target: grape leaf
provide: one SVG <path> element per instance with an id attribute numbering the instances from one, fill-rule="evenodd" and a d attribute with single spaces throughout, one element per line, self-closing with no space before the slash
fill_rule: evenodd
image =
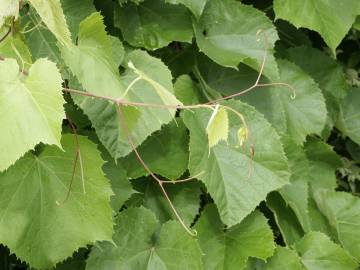
<path id="1" fill-rule="evenodd" d="M 199 104 L 201 99 L 200 92 L 200 91 L 197 85 L 191 78 L 189 75 L 180 75 L 176 80 L 174 87 L 175 96 L 184 104 L 187 105 L 195 104 Z"/>
<path id="2" fill-rule="evenodd" d="M 250 137 L 240 149 L 238 145 L 237 133 L 242 124 L 238 116 L 233 113 L 229 115 L 230 130 L 228 143 L 222 142 L 211 148 L 209 154 L 209 149 L 206 131 L 206 126 L 212 110 L 206 109 L 199 109 L 194 112 L 186 111 L 183 116 L 184 122 L 190 131 L 190 147 L 189 170 L 192 176 L 203 172 L 198 178 L 204 182 L 210 194 L 214 200 L 219 210 L 222 221 L 227 225 L 231 226 L 239 222 L 249 214 L 265 198 L 267 193 L 281 187 L 288 182 L 288 166 L 279 137 L 264 117 L 251 107 L 238 101 L 225 102 L 224 104 L 241 113 L 247 121 Z M 255 153 L 252 161 L 251 149 L 253 143 Z"/>
<path id="3" fill-rule="evenodd" d="M 202 184 L 195 180 L 191 182 L 178 184 L 174 185 L 170 184 L 164 184 L 164 187 L 169 197 L 172 202 L 187 226 L 190 226 L 193 222 L 195 217 L 198 213 L 200 206 L 200 199 Z M 142 196 L 140 199 L 141 203 L 139 204 L 149 209 L 154 213 L 162 224 L 171 219 L 176 220 L 176 217 L 171 209 L 158 184 L 152 178 L 146 178 L 134 181 L 134 185 L 137 191 L 141 192 Z"/>
<path id="4" fill-rule="evenodd" d="M 248 258 L 253 257 L 259 258 L 264 260 L 273 255 L 275 246 L 272 232 L 265 217 L 258 211 L 252 213 L 239 224 L 225 230 L 217 212 L 215 205 L 212 204 L 206 207 L 197 223 L 196 222 L 195 228 L 198 233 L 199 243 L 205 255 L 203 258 L 204 265 L 204 269 L 211 270 L 222 270 L 243 269 L 246 265 Z"/>
<path id="5" fill-rule="evenodd" d="M 19 7 L 19 1 L 17 0 L 1 0 L 0 3 L 0 28 L 2 27 L 8 17 L 15 16 L 16 19 L 18 17 Z"/>
<path id="6" fill-rule="evenodd" d="M 294 246 L 299 255 L 301 259 L 302 264 L 305 265 L 306 269 L 313 270 L 323 269 L 336 270 L 356 269 L 358 265 L 356 261 L 340 246 L 331 241 L 326 235 L 319 232 L 309 232 Z"/>
<path id="7" fill-rule="evenodd" d="M 289 84 L 294 88 L 296 95 L 295 99 L 291 99 L 292 90 L 286 87 L 279 86 L 266 88 L 256 89 L 246 95 L 241 97 L 241 99 L 256 107 L 274 126 L 281 135 L 287 134 L 299 145 L 305 141 L 306 135 L 311 134 L 320 134 L 326 122 L 326 107 L 324 99 L 320 90 L 312 78 L 295 65 L 285 60 L 278 60 L 278 64 L 280 72 L 280 81 Z"/>
<path id="8" fill-rule="evenodd" d="M 300 223 L 291 207 L 287 203 L 277 192 L 271 192 L 267 197 L 266 201 L 267 205 L 273 213 L 277 224 L 281 233 L 282 237 L 284 241 L 288 246 L 292 245 L 296 242 L 301 239 L 304 234 L 304 230 L 302 228 Z"/>
<path id="9" fill-rule="evenodd" d="M 215 0 L 208 1 L 198 22 L 193 24 L 197 43 L 201 51 L 202 51 L 214 61 L 223 66 L 237 68 L 238 64 L 242 62 L 259 71 L 264 57 L 265 48 L 271 52 L 278 37 L 274 26 L 266 16 L 258 10 L 250 6 L 245 5 L 233 0 Z M 278 80 L 278 69 L 273 55 L 270 53 L 267 58 L 267 63 L 264 69 L 264 74 L 274 80 Z"/>
<path id="10" fill-rule="evenodd" d="M 149 137 L 138 149 L 138 151 L 147 165 L 151 170 L 153 172 L 169 179 L 176 179 L 182 175 L 186 171 L 188 163 L 188 136 L 187 131 L 181 119 L 176 119 L 176 124 L 174 121 L 167 125 L 161 130 Z M 142 165 L 138 161 L 135 153 L 131 153 L 126 157 L 119 160 L 126 170 L 130 178 L 137 178 L 148 175 L 148 173 Z"/>
<path id="11" fill-rule="evenodd" d="M 112 41 L 106 34 L 101 15 L 94 12 L 81 23 L 78 38 L 79 46 L 73 46 L 69 49 L 62 47 L 62 54 L 67 64 L 87 91 L 96 94 L 116 98 L 122 98 L 126 101 L 145 103 L 151 103 L 162 104 L 158 100 L 170 105 L 182 104 L 172 95 L 173 89 L 171 73 L 162 62 L 142 51 L 137 50 L 128 54 L 124 62 L 131 63 L 132 68 L 128 68 L 125 74 L 120 78 L 116 63 L 120 61 L 114 58 Z M 100 140 L 115 159 L 129 154 L 132 150 L 119 119 L 116 105 L 109 102 L 76 95 L 72 95 L 74 100 L 84 111 L 91 121 Z M 160 129 L 162 125 L 171 122 L 175 113 L 175 109 L 140 107 L 122 107 L 135 146 L 139 145 L 153 132 Z"/>
<path id="12" fill-rule="evenodd" d="M 324 214 L 335 231 L 338 239 L 344 248 L 348 250 L 359 262 L 360 260 L 360 244 L 358 240 L 360 236 L 360 202 L 359 198 L 343 192 L 338 192 L 322 190 L 315 193 L 315 199 L 320 211 Z"/>
<path id="13" fill-rule="evenodd" d="M 15 58 L 17 61 L 19 66 L 20 66 L 24 69 L 29 69 L 32 63 L 32 57 L 28 47 L 20 37 L 21 36 L 10 36 L 3 40 L 0 44 L 0 55 L 5 58 Z"/>
<path id="14" fill-rule="evenodd" d="M 333 0 L 295 0 L 291 1 L 283 0 L 274 0 L 274 9 L 277 19 L 280 18 L 289 21 L 297 27 L 305 27 L 318 32 L 320 34 L 335 55 L 335 50 L 341 41 L 345 36 L 351 27 L 355 20 L 356 16 L 360 14 L 360 2 L 357 0 L 345 0 L 341 1 Z"/>
<path id="15" fill-rule="evenodd" d="M 178 5 L 173 5 L 165 3 L 161 0 L 147 0 L 137 5 L 132 3 L 127 4 L 121 7 L 116 9 L 115 16 L 115 26 L 121 29 L 123 35 L 125 40 L 135 47 L 144 47 L 149 50 L 157 49 L 168 45 L 170 42 L 175 41 L 191 42 L 193 34 L 190 14 L 185 7 Z"/>
<path id="16" fill-rule="evenodd" d="M 202 13 L 203 10 L 208 0 L 165 0 L 165 2 L 173 4 L 182 4 L 188 8 L 195 16 L 198 19 Z"/>
<path id="17" fill-rule="evenodd" d="M 40 16 L 42 21 L 46 24 L 49 29 L 55 36 L 60 43 L 66 46 L 71 46 L 71 35 L 66 22 L 61 5 L 60 0 L 46 0 L 48 1 L 40 0 L 28 0 L 31 4 L 36 10 Z"/>
<path id="18" fill-rule="evenodd" d="M 186 232 L 176 221 L 170 221 L 162 225 L 159 233 L 155 236 L 158 226 L 158 222 L 152 212 L 144 208 L 129 208 L 119 214 L 116 220 L 116 224 L 114 238 L 115 245 L 110 243 L 101 243 L 98 248 L 94 247 L 87 262 L 86 270 L 131 269 L 160 269 L 164 270 L 171 269 L 177 270 L 184 269 L 202 269 L 201 258 L 201 251 L 196 240 L 186 233 Z"/>
<path id="19" fill-rule="evenodd" d="M 326 133 L 329 133 L 333 127 L 336 120 L 337 120 L 340 108 L 339 105 L 340 101 L 346 96 L 346 90 L 347 86 L 343 69 L 336 61 L 317 49 L 309 47 L 302 46 L 300 47 L 291 48 L 286 51 L 288 58 L 308 73 L 308 75 L 312 76 L 319 86 L 322 91 L 326 101 L 326 105 L 328 113 L 327 127 Z"/>
<path id="20" fill-rule="evenodd" d="M 269 270 L 305 270 L 305 268 L 302 264 L 300 260 L 300 258 L 296 252 L 290 249 L 284 247 L 278 246 L 277 245 L 274 256 L 271 257 L 266 264 L 266 269 Z"/>
<path id="21" fill-rule="evenodd" d="M 320 140 L 314 138 L 310 138 L 305 145 L 305 151 L 310 165 L 309 170 L 310 168 L 310 179 L 311 185 L 314 189 L 321 188 L 332 189 L 336 189 L 337 183 L 335 172 L 342 164 L 342 162 L 340 158 L 332 148 L 331 146 Z"/>
<path id="22" fill-rule="evenodd" d="M 112 232 L 112 213 L 109 203 L 112 192 L 108 183 L 101 170 L 102 161 L 95 145 L 83 137 L 78 137 L 83 164 L 86 193 L 83 193 L 81 173 L 79 163 L 76 170 L 73 184 L 67 201 L 65 201 L 72 175 L 72 169 L 75 156 L 76 145 L 73 135 L 64 135 L 62 139 L 63 151 L 53 146 L 46 146 L 38 156 L 29 153 L 6 171 L 0 174 L 0 193 L 2 199 L 0 203 L 0 242 L 6 245 L 21 259 L 29 263 L 32 267 L 44 269 L 50 268 L 57 263 L 72 255 L 74 251 L 98 240 L 111 240 Z"/>
<path id="23" fill-rule="evenodd" d="M 307 232 L 311 229 L 311 226 L 308 214 L 308 205 L 309 189 L 308 185 L 309 177 L 309 161 L 307 157 L 303 148 L 297 145 L 288 137 L 283 137 L 282 140 L 289 165 L 291 174 L 290 183 L 281 188 L 279 192 L 288 205 L 290 206 L 296 215 L 304 231 Z"/>
<path id="24" fill-rule="evenodd" d="M 0 123 L 3 127 L 0 138 L 0 171 L 5 170 L 28 151 L 34 148 L 40 142 L 57 145 L 61 148 L 60 140 L 61 136 L 61 127 L 64 114 L 61 82 L 62 82 L 60 74 L 54 63 L 44 59 L 37 60 L 30 68 L 27 77 L 20 72 L 19 67 L 15 59 L 6 59 L 0 62 Z"/>
<path id="25" fill-rule="evenodd" d="M 348 94 L 340 105 L 340 113 L 336 127 L 340 129 L 343 133 L 349 137 L 358 144 L 360 144 L 360 114 L 359 110 L 360 98 L 360 88 L 351 88 Z"/>

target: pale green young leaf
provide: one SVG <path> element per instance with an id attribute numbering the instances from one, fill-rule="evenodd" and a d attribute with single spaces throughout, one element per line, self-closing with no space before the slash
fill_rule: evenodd
<path id="1" fill-rule="evenodd" d="M 206 127 L 211 114 L 211 110 L 205 109 L 199 109 L 194 112 L 186 111 L 183 115 L 184 122 L 190 131 L 190 148 L 189 169 L 192 176 L 204 172 L 198 177 L 206 186 L 217 206 L 222 220 L 225 224 L 231 226 L 238 223 L 254 210 L 257 205 L 265 198 L 268 193 L 281 187 L 288 182 L 288 166 L 279 137 L 264 117 L 253 108 L 238 101 L 223 103 L 240 112 L 247 121 L 250 134 L 249 138 L 242 147 L 238 147 L 237 131 L 242 125 L 241 119 L 233 113 L 229 113 L 229 134 L 228 143 L 220 142 L 209 150 L 209 146 L 206 131 Z M 252 143 L 255 154 L 252 156 Z"/>
<path id="2" fill-rule="evenodd" d="M 15 59 L 6 59 L 0 62 L 0 123 L 3 128 L 0 135 L 0 171 L 5 170 L 28 151 L 32 149 L 39 143 L 52 144 L 61 147 L 60 141 L 62 120 L 64 117 L 63 100 L 62 95 L 61 76 L 55 64 L 45 59 L 37 60 L 30 68 L 27 76 L 21 73 L 18 65 Z"/>
<path id="3" fill-rule="evenodd" d="M 264 260 L 273 255 L 275 247 L 273 234 L 269 226 L 265 217 L 258 211 L 253 212 L 240 223 L 228 229 L 225 228 L 218 215 L 215 205 L 211 204 L 205 208 L 195 226 L 199 239 L 199 243 L 204 253 L 203 260 L 205 270 L 228 270 L 243 269 L 246 265 L 247 261 L 249 257 L 258 258 Z"/>
<path id="4" fill-rule="evenodd" d="M 345 135 L 349 137 L 358 144 L 360 144 L 360 112 L 359 108 L 360 100 L 360 88 L 351 88 L 348 94 L 340 105 L 340 113 L 336 127 L 342 131 Z"/>
<path id="5" fill-rule="evenodd" d="M 266 264 L 266 269 L 269 270 L 307 270 L 301 262 L 300 258 L 297 253 L 293 250 L 285 247 L 277 246 L 274 255 L 270 258 Z"/>
<path id="6" fill-rule="evenodd" d="M 301 258 L 302 264 L 309 270 L 327 269 L 330 270 L 355 270 L 358 266 L 358 264 L 352 256 L 339 245 L 331 241 L 325 234 L 318 232 L 309 232 L 297 243 L 293 246 L 298 253 Z"/>
<path id="7" fill-rule="evenodd" d="M 273 125 L 281 135 L 290 135 L 296 144 L 302 145 L 308 134 L 318 134 L 320 135 L 325 125 L 327 115 L 325 101 L 321 91 L 313 79 L 297 66 L 285 60 L 278 60 L 278 64 L 280 72 L 280 81 L 291 85 L 293 89 L 283 86 L 276 86 L 257 89 L 240 98 L 257 108 Z M 296 94 L 295 98 L 292 96 Z"/>
<path id="8" fill-rule="evenodd" d="M 278 80 L 278 68 L 272 53 L 275 42 L 278 38 L 275 27 L 265 14 L 254 8 L 234 0 L 215 0 L 208 1 L 198 22 L 194 22 L 194 27 L 197 44 L 202 51 L 213 60 L 222 66 L 236 68 L 242 62 L 256 70 L 260 70 L 263 60 L 265 50 L 268 50 L 267 64 L 265 65 L 264 74 L 268 77 L 274 80 Z"/>
<path id="9" fill-rule="evenodd" d="M 35 268 L 42 269 L 48 269 L 71 255 L 79 248 L 98 241 L 106 240 L 111 241 L 113 228 L 112 217 L 112 211 L 109 204 L 112 193 L 110 186 L 101 170 L 103 162 L 95 145 L 85 138 L 78 136 L 81 151 L 84 179 L 82 179 L 80 165 L 78 161 L 69 197 L 65 200 L 72 177 L 72 171 L 76 148 L 75 138 L 70 135 L 64 135 L 62 139 L 63 151 L 53 146 L 46 146 L 38 156 L 29 153 L 6 171 L 0 174 L 0 194 L 2 199 L 0 203 L 0 242 L 5 245 L 21 259 L 25 261 Z M 83 192 L 82 180 L 84 180 L 86 193 Z"/>
<path id="10" fill-rule="evenodd" d="M 304 27 L 318 32 L 323 38 L 334 54 L 336 49 L 351 27 L 355 20 L 356 16 L 360 14 L 360 2 L 357 0 L 344 0 L 340 1 L 334 0 L 274 0 L 274 9 L 277 19 L 283 19 L 289 21 L 297 27 Z"/>
<path id="11" fill-rule="evenodd" d="M 62 45 L 69 46 L 71 45 L 71 35 L 67 25 L 63 11 L 61 5 L 60 0 L 28 0 L 31 4 L 36 10 L 39 15 L 40 15 L 41 19 L 55 36 Z"/>
<path id="12" fill-rule="evenodd" d="M 201 261 L 202 254 L 196 239 L 192 237 L 175 221 L 170 221 L 162 225 L 159 233 L 156 232 L 159 225 L 155 216 L 150 210 L 143 208 L 130 208 L 121 212 L 117 217 L 115 231 L 113 238 L 115 245 L 110 243 L 100 243 L 98 248 L 94 247 L 87 261 L 87 265 L 86 270 L 132 269 L 157 270 L 176 270 L 187 269 L 198 270 L 203 269 Z"/>
<path id="13" fill-rule="evenodd" d="M 211 115 L 206 127 L 206 132 L 208 136 L 208 142 L 209 148 L 211 148 L 216 145 L 217 145 L 219 141 L 227 141 L 229 133 L 229 125 L 228 112 L 224 108 L 217 105 Z"/>
<path id="14" fill-rule="evenodd" d="M 344 248 L 350 252 L 359 262 L 360 260 L 360 244 L 359 240 L 360 234 L 360 199 L 350 194 L 343 192 L 339 192 L 322 190 L 315 193 L 315 199 L 320 211 L 324 214 L 336 233 L 338 239 Z"/>
<path id="15" fill-rule="evenodd" d="M 191 14 L 186 8 L 180 5 L 173 5 L 165 3 L 163 0 L 148 0 L 137 4 L 129 3 L 117 8 L 115 12 L 115 26 L 120 28 L 125 40 L 135 47 L 143 47 L 149 50 L 152 50 L 167 46 L 170 42 L 174 41 L 191 42 L 193 32 L 191 22 Z"/>

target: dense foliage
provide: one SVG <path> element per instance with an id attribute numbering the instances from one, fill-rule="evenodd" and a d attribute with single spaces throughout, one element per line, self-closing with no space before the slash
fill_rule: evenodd
<path id="1" fill-rule="evenodd" d="M 114 270 L 119 269 L 217 269 L 284 269 L 335 270 L 358 269 L 360 261 L 360 106 L 360 0 L 354 0 L 82 0 L 0 0 L 0 269 Z"/>

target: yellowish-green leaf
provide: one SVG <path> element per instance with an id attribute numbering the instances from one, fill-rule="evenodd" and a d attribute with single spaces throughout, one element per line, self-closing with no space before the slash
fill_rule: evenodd
<path id="1" fill-rule="evenodd" d="M 53 144 L 61 147 L 60 141 L 62 120 L 64 117 L 63 100 L 62 95 L 61 76 L 55 64 L 45 59 L 39 59 L 32 65 L 27 76 L 21 73 L 18 65 L 15 59 L 7 59 L 0 62 L 0 124 L 2 127 L 0 135 L 0 171 L 7 168 L 23 155 L 37 144 L 41 142 L 48 144 Z"/>
<path id="2" fill-rule="evenodd" d="M 226 110 L 218 105 L 217 105 L 212 114 L 207 125 L 206 130 L 206 131 L 208 135 L 209 144 L 209 148 L 215 146 L 218 142 L 222 140 L 227 141 L 228 136 L 229 132 L 229 125 L 228 114 Z"/>
<path id="3" fill-rule="evenodd" d="M 32 5 L 36 10 L 40 16 L 42 20 L 56 37 L 60 43 L 67 46 L 71 45 L 71 35 L 67 25 L 63 11 L 59 0 L 29 0 Z"/>

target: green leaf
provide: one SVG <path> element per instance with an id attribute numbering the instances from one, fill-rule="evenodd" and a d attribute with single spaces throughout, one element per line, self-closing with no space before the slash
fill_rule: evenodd
<path id="1" fill-rule="evenodd" d="M 205 183 L 219 210 L 222 221 L 229 226 L 239 223 L 243 219 L 265 198 L 266 194 L 286 184 L 288 180 L 288 169 L 286 160 L 280 140 L 274 129 L 270 125 L 258 112 L 251 107 L 238 101 L 232 101 L 223 103 L 241 113 L 247 122 L 250 133 L 250 137 L 242 147 L 238 147 L 237 133 L 242 124 L 241 119 L 232 112 L 229 116 L 230 129 L 228 143 L 221 142 L 210 149 L 210 155 L 206 131 L 206 127 L 212 111 L 208 109 L 198 109 L 194 112 L 186 111 L 183 116 L 184 122 L 190 131 L 190 152 L 189 169 L 192 176 L 202 173 L 198 178 Z M 255 154 L 252 161 L 252 143 Z"/>
<path id="2" fill-rule="evenodd" d="M 163 270 L 172 269 L 176 270 L 185 269 L 202 269 L 201 258 L 201 251 L 196 240 L 192 237 L 175 221 L 170 221 L 161 226 L 160 232 L 156 234 L 158 223 L 154 215 L 151 211 L 144 208 L 129 208 L 119 214 L 116 220 L 116 224 L 114 238 L 115 245 L 110 243 L 103 243 L 99 244 L 99 248 L 93 248 L 88 260 L 86 270 L 131 269 L 159 269 Z"/>
<path id="3" fill-rule="evenodd" d="M 256 89 L 241 98 L 254 106 L 270 121 L 281 135 L 285 134 L 291 136 L 294 141 L 300 145 L 305 141 L 306 135 L 311 134 L 321 134 L 326 121 L 326 109 L 325 102 L 320 90 L 311 77 L 295 65 L 285 60 L 278 60 L 278 64 L 280 72 L 280 81 L 288 84 L 292 86 L 296 93 L 295 99 L 290 98 L 294 93 L 288 87 L 282 86 Z"/>
<path id="4" fill-rule="evenodd" d="M 169 179 L 176 179 L 182 175 L 186 171 L 188 163 L 188 136 L 187 131 L 181 119 L 176 119 L 176 122 L 174 121 L 167 125 L 161 130 L 149 137 L 138 149 L 140 155 L 152 172 L 153 172 Z M 145 169 L 139 162 L 134 152 L 126 157 L 119 160 L 126 170 L 130 178 L 137 178 L 148 175 L 148 173 Z"/>
<path id="5" fill-rule="evenodd" d="M 45 59 L 41 59 L 35 62 L 29 70 L 28 76 L 25 76 L 20 72 L 19 67 L 15 59 L 6 59 L 0 62 L 0 123 L 3 128 L 0 137 L 0 171 L 5 170 L 28 151 L 32 149 L 40 142 L 56 145 L 61 148 L 60 140 L 61 136 L 61 127 L 64 114 L 61 82 L 62 82 L 59 72 L 54 63 Z"/>
<path id="6" fill-rule="evenodd" d="M 290 249 L 284 247 L 278 246 L 277 247 L 274 256 L 270 258 L 266 264 L 266 269 L 269 270 L 305 270 L 305 268 L 302 264 L 300 260 L 300 258 L 296 252 Z"/>
<path id="7" fill-rule="evenodd" d="M 359 262 L 360 260 L 360 210 L 360 199 L 347 193 L 322 190 L 315 193 L 315 199 L 317 204 L 321 211 L 327 218 L 332 227 L 335 231 L 338 239 L 344 248 L 348 250 Z"/>
<path id="8" fill-rule="evenodd" d="M 147 0 L 137 5 L 132 3 L 127 4 L 115 10 L 115 26 L 121 29 L 124 39 L 134 47 L 143 47 L 149 50 L 152 50 L 167 46 L 170 42 L 175 41 L 191 42 L 193 33 L 190 14 L 186 8 L 182 6 L 168 4 L 161 0 Z"/>
<path id="9" fill-rule="evenodd" d="M 319 87 L 322 91 L 326 101 L 326 105 L 328 113 L 327 127 L 326 128 L 328 134 L 333 127 L 340 111 L 339 104 L 346 95 L 347 86 L 343 69 L 336 61 L 319 50 L 309 47 L 302 46 L 300 47 L 291 48 L 286 51 L 288 58 L 304 70 L 318 83 Z"/>
<path id="10" fill-rule="evenodd" d="M 174 90 L 176 98 L 186 105 L 197 104 L 199 104 L 201 99 L 200 95 L 200 91 L 197 85 L 191 78 L 189 75 L 182 75 L 177 78 L 175 83 L 174 86 Z"/>
<path id="11" fill-rule="evenodd" d="M 340 129 L 343 133 L 349 137 L 358 144 L 360 144 L 360 114 L 359 110 L 360 98 L 360 88 L 351 88 L 348 94 L 340 105 L 340 113 L 338 121 L 336 127 Z"/>
<path id="12" fill-rule="evenodd" d="M 356 269 L 358 265 L 356 261 L 342 248 L 338 245 L 333 242 L 325 235 L 319 232 L 310 232 L 304 236 L 294 247 L 300 256 L 302 264 L 309 270 L 316 270 L 320 269 L 337 270 Z"/>
<path id="13" fill-rule="evenodd" d="M 287 245 L 292 245 L 296 242 L 301 239 L 304 234 L 304 230 L 302 229 L 301 225 L 294 212 L 283 198 L 276 192 L 271 192 L 267 197 L 266 201 L 267 205 L 273 213 L 277 224 L 281 233 L 282 237 L 284 241 Z"/>
<path id="14" fill-rule="evenodd" d="M 126 101 L 134 102 L 177 105 L 181 104 L 173 95 L 172 77 L 166 66 L 159 60 L 150 56 L 145 52 L 137 50 L 129 53 L 124 61 L 127 63 L 132 62 L 132 69 L 128 69 L 121 78 L 116 65 L 120 59 L 114 59 L 112 40 L 106 34 L 100 13 L 94 13 L 81 23 L 78 41 L 79 45 L 69 48 L 62 48 L 62 54 L 67 64 L 87 91 L 99 95 L 117 98 L 122 98 Z M 122 126 L 117 111 L 117 106 L 107 101 L 72 95 L 75 102 L 80 106 L 91 121 L 100 140 L 115 159 L 129 154 L 132 150 Z M 151 134 L 172 120 L 176 109 L 164 109 L 145 107 L 122 107 L 135 146 L 139 145 Z"/>
<path id="15" fill-rule="evenodd" d="M 223 141 L 227 142 L 228 137 L 229 133 L 229 125 L 228 114 L 226 110 L 218 105 L 217 105 L 214 110 L 207 124 L 206 128 L 206 132 L 208 136 L 208 142 L 209 148 L 211 148 L 216 145 L 217 145 L 219 141 Z"/>
<path id="16" fill-rule="evenodd" d="M 309 174 L 309 162 L 303 148 L 297 145 L 288 137 L 284 137 L 282 141 L 284 146 L 285 152 L 288 159 L 291 174 L 290 183 L 281 188 L 279 192 L 288 205 L 289 205 L 296 215 L 302 227 L 305 232 L 309 231 L 311 227 L 309 218 L 308 213 L 308 204 L 309 190 L 308 183 L 310 175 Z"/>
<path id="17" fill-rule="evenodd" d="M 40 0 L 29 0 L 31 4 L 36 10 L 39 15 L 40 15 L 41 19 L 55 36 L 62 45 L 69 46 L 71 45 L 71 35 L 66 22 L 61 5 L 60 0 L 46 0 L 48 1 Z"/>
<path id="18" fill-rule="evenodd" d="M 35 268 L 47 269 L 66 258 L 79 248 L 101 240 L 111 241 L 112 231 L 112 213 L 109 203 L 112 192 L 109 183 L 104 177 L 101 169 L 102 161 L 95 145 L 83 137 L 78 136 L 83 164 L 84 180 L 86 193 L 83 193 L 80 165 L 78 161 L 70 193 L 68 198 L 65 202 L 72 176 L 72 169 L 75 156 L 76 144 L 73 136 L 65 135 L 62 139 L 63 151 L 53 146 L 46 146 L 38 156 L 29 153 L 6 171 L 0 174 L 0 195 L 2 199 L 0 203 L 0 242 L 8 246 L 12 252 L 16 253 L 17 257 L 25 261 Z"/>
<path id="19" fill-rule="evenodd" d="M 21 36 L 8 36 L 7 38 L 0 43 L 0 55 L 5 58 L 14 58 L 16 59 L 19 66 L 26 70 L 29 69 L 32 63 L 32 57 L 28 47 L 20 37 Z"/>
<path id="20" fill-rule="evenodd" d="M 268 77 L 274 80 L 278 79 L 278 71 L 276 62 L 271 52 L 278 37 L 274 26 L 265 14 L 254 8 L 240 3 L 234 0 L 214 0 L 208 1 L 198 22 L 194 24 L 195 34 L 197 43 L 201 51 L 202 51 L 213 60 L 222 66 L 236 68 L 240 62 L 242 62 L 259 71 L 263 61 L 265 49 L 269 49 L 270 53 L 267 58 L 267 64 L 265 65 L 264 74 Z"/>
<path id="21" fill-rule="evenodd" d="M 332 148 L 331 146 L 320 140 L 315 138 L 309 138 L 305 145 L 305 151 L 307 156 L 309 160 L 310 168 L 310 177 L 311 185 L 314 189 L 321 188 L 332 189 L 336 189 L 337 183 L 335 172 L 337 168 L 341 167 L 342 163 L 340 158 Z"/>
<path id="22" fill-rule="evenodd" d="M 119 211 L 124 204 L 130 197 L 135 191 L 132 186 L 128 178 L 125 170 L 120 163 L 116 164 L 114 160 L 110 156 L 106 156 L 106 162 L 103 166 L 102 169 L 108 179 L 110 180 L 112 189 L 114 194 L 111 198 L 111 206 L 115 212 Z"/>
<path id="23" fill-rule="evenodd" d="M 76 39 L 79 28 L 79 25 L 81 22 L 83 20 L 92 13 L 96 11 L 92 0 L 83 0 L 79 1 L 69 0 L 60 0 L 63 11 L 65 15 L 66 20 L 69 27 L 69 30 L 72 35 L 72 38 L 74 42 Z"/>
<path id="24" fill-rule="evenodd" d="M 277 19 L 281 18 L 282 19 L 287 20 L 297 27 L 304 27 L 316 31 L 320 34 L 335 55 L 335 50 L 350 29 L 355 20 L 356 16 L 360 14 L 360 2 L 357 0 L 345 0 L 341 1 L 331 0 L 295 0 L 291 1 L 283 0 L 274 0 L 274 9 Z"/>
<path id="25" fill-rule="evenodd" d="M 165 0 L 165 2 L 173 4 L 182 4 L 188 8 L 195 16 L 198 19 L 202 13 L 203 10 L 208 0 Z"/>
<path id="26" fill-rule="evenodd" d="M 200 199 L 202 184 L 194 179 L 192 182 L 177 184 L 164 184 L 164 187 L 170 199 L 187 226 L 191 225 L 199 211 L 200 205 Z M 175 216 L 159 186 L 153 179 L 149 178 L 134 181 L 135 186 L 139 192 L 143 193 L 141 200 L 141 205 L 149 209 L 154 213 L 162 224 L 171 219 L 176 220 L 176 216 Z"/>
<path id="27" fill-rule="evenodd" d="M 225 230 L 217 212 L 215 205 L 213 204 L 206 207 L 196 225 L 195 228 L 198 233 L 199 242 L 205 256 L 203 257 L 204 269 L 211 270 L 215 269 L 222 270 L 243 269 L 246 265 L 247 261 L 249 257 L 259 258 L 265 260 L 273 254 L 275 246 L 272 232 L 265 217 L 258 211 L 252 213 L 239 224 Z"/>

